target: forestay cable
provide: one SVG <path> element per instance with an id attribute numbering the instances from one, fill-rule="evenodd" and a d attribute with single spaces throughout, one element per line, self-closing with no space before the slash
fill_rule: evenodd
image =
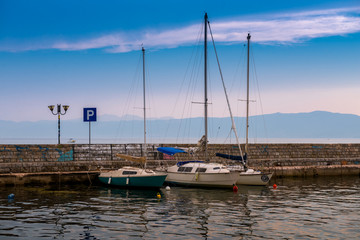
<path id="1" fill-rule="evenodd" d="M 236 139 L 237 144 L 239 149 L 242 160 L 242 162 L 245 166 L 245 162 L 244 159 L 240 145 L 239 140 L 236 129 L 235 123 L 233 117 L 232 112 L 229 101 L 223 77 L 219 61 L 218 56 L 216 49 L 214 40 L 212 32 L 209 21 L 208 24 L 213 45 L 215 53 L 218 66 L 220 75 L 221 77 L 223 87 L 225 94 L 228 107 L 232 123 L 232 129 L 234 132 Z"/>

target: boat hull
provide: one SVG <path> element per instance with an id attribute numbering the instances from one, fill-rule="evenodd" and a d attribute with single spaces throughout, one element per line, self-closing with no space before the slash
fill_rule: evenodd
<path id="1" fill-rule="evenodd" d="M 225 173 L 174 173 L 168 172 L 168 176 L 166 178 L 165 182 L 169 184 L 182 186 L 193 187 L 203 187 L 224 188 L 232 188 L 236 181 L 238 177 L 238 173 L 233 172 Z"/>
<path id="2" fill-rule="evenodd" d="M 241 185 L 249 185 L 260 186 L 264 186 L 268 184 L 272 176 L 272 173 L 268 174 L 260 173 L 255 173 L 249 174 L 245 172 L 241 172 L 237 174 L 239 174 L 239 177 L 236 183 L 236 184 Z"/>
<path id="3" fill-rule="evenodd" d="M 127 176 L 123 177 L 99 176 L 99 180 L 104 184 L 109 185 L 121 187 L 138 188 L 158 188 L 162 187 L 167 175 L 163 174 L 164 175 L 143 176 Z"/>

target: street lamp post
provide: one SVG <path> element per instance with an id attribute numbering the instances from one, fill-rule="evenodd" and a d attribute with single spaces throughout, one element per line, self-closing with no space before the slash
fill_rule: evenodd
<path id="1" fill-rule="evenodd" d="M 57 111 L 55 112 L 54 113 L 55 105 L 49 105 L 48 107 L 53 115 L 58 115 L 58 144 L 60 144 L 60 115 L 65 115 L 69 107 L 68 105 L 64 105 L 62 106 L 65 112 L 63 114 L 61 111 L 61 104 L 57 104 Z"/>

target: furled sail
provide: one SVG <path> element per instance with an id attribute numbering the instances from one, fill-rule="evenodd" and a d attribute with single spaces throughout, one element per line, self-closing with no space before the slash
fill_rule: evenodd
<path id="1" fill-rule="evenodd" d="M 173 155 L 177 153 L 187 153 L 182 149 L 170 147 L 160 147 L 156 149 L 158 150 L 158 151 L 172 156 Z"/>
<path id="2" fill-rule="evenodd" d="M 216 156 L 227 159 L 229 159 L 237 161 L 243 161 L 245 164 L 247 159 L 247 154 L 246 154 L 242 156 L 231 155 L 219 153 L 216 153 Z"/>
<path id="3" fill-rule="evenodd" d="M 127 160 L 143 164 L 145 164 L 146 160 L 146 157 L 136 157 L 128 155 L 122 154 L 117 153 L 116 156 L 117 156 L 126 160 Z"/>
<path id="4" fill-rule="evenodd" d="M 199 150 L 203 151 L 205 150 L 205 146 L 207 142 L 206 139 L 205 135 L 204 134 L 198 142 L 197 145 L 197 150 L 195 151 L 201 151 Z"/>

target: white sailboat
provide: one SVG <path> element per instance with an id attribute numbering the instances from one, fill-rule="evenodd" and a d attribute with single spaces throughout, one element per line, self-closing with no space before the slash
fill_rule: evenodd
<path id="1" fill-rule="evenodd" d="M 221 164 L 213 163 L 209 163 L 207 148 L 208 138 L 207 110 L 208 106 L 207 87 L 207 32 L 208 18 L 207 13 L 205 13 L 204 20 L 204 108 L 205 132 L 203 144 L 204 150 L 204 161 L 189 161 L 179 162 L 175 165 L 168 168 L 167 173 L 168 175 L 165 182 L 172 184 L 193 187 L 211 187 L 232 188 L 236 182 L 239 173 L 231 171 Z M 158 151 L 168 150 L 167 154 L 175 154 L 179 150 L 168 148 L 163 149 L 159 148 Z"/>
<path id="2" fill-rule="evenodd" d="M 166 173 L 158 173 L 146 168 L 146 158 L 147 152 L 146 137 L 146 115 L 145 80 L 145 50 L 146 49 L 142 48 L 143 62 L 143 103 L 144 125 L 144 149 L 142 157 L 136 157 L 123 154 L 117 154 L 118 157 L 128 160 L 140 163 L 145 167 L 141 168 L 127 166 L 116 170 L 105 172 L 101 172 L 99 176 L 99 180 L 104 184 L 116 186 L 120 187 L 133 188 L 160 188 L 163 184 L 167 175 Z"/>
<path id="3" fill-rule="evenodd" d="M 245 150 L 245 154 L 243 155 L 241 150 L 233 119 L 232 114 L 231 115 L 233 125 L 232 129 L 233 128 L 241 156 L 235 156 L 224 154 L 217 154 L 217 156 L 229 159 L 238 160 L 242 163 L 242 165 L 228 166 L 231 171 L 235 171 L 239 172 L 239 177 L 236 184 L 241 185 L 264 185 L 268 184 L 272 176 L 272 173 L 264 173 L 260 171 L 252 169 L 247 168 L 246 163 L 246 159 L 248 155 L 248 141 L 249 119 L 249 63 L 250 41 L 251 36 L 249 33 L 247 37 L 248 42 L 247 65 L 247 83 L 246 118 L 246 137 Z M 231 114 L 230 106 L 228 102 L 229 109 Z M 226 94 L 226 89 L 225 92 Z"/>

